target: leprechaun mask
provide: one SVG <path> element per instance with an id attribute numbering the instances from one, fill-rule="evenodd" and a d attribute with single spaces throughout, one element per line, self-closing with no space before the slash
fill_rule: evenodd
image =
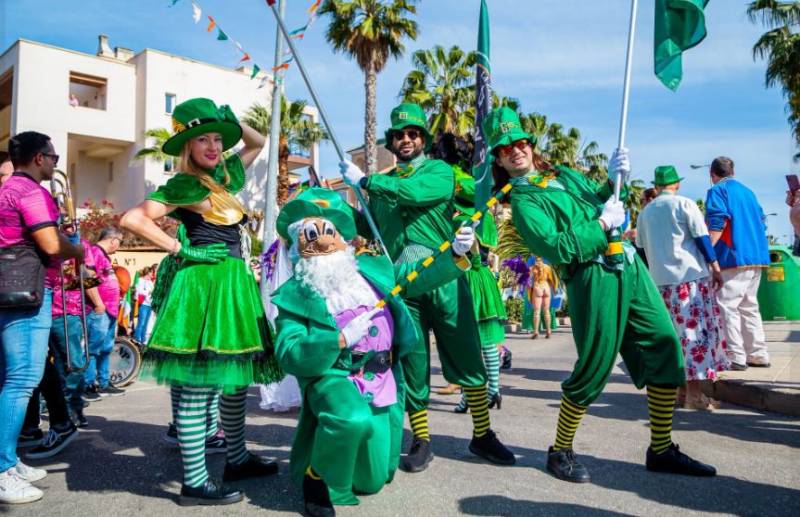
<path id="1" fill-rule="evenodd" d="M 303 220 L 302 226 L 298 234 L 298 250 L 301 257 L 306 258 L 317 256 L 333 254 L 338 251 L 342 251 L 347 249 L 347 244 L 335 227 L 330 221 L 322 218 L 307 218 Z"/>

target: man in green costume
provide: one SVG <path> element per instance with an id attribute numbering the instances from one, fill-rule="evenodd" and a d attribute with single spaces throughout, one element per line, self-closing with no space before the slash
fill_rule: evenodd
<path id="1" fill-rule="evenodd" d="M 473 421 L 473 437 L 468 448 L 471 452 L 497 464 L 510 465 L 515 463 L 514 455 L 498 439 L 491 429 L 488 405 L 487 380 L 481 352 L 479 335 L 469 288 L 464 278 L 459 278 L 433 291 L 406 299 L 420 337 L 413 349 L 402 361 L 407 385 L 406 406 L 413 435 L 410 451 L 403 459 L 402 468 L 410 473 L 424 470 L 433 458 L 430 442 L 427 411 L 430 391 L 430 347 L 429 332 L 433 330 L 445 380 L 462 386 L 468 401 Z M 430 150 L 432 139 L 422 107 L 405 102 L 391 111 L 391 126 L 385 133 L 386 147 L 397 156 L 398 166 L 387 174 L 372 174 L 368 177 L 354 164 L 345 161 L 340 164 L 341 172 L 349 184 L 361 187 L 369 196 L 369 208 L 376 221 L 391 259 L 397 264 L 405 264 L 431 256 L 442 243 L 450 240 L 453 233 L 454 196 L 455 184 L 453 168 L 445 162 L 428 158 L 425 153 Z M 361 235 L 370 235 L 365 225 L 361 224 Z"/>
<path id="2" fill-rule="evenodd" d="M 589 472 L 578 461 L 572 448 L 573 437 L 587 408 L 601 393 L 616 361 L 617 353 L 621 354 L 634 383 L 639 388 L 646 386 L 652 440 L 646 456 L 647 470 L 713 477 L 716 471 L 682 453 L 671 439 L 672 419 L 677 389 L 685 380 L 681 347 L 662 299 L 649 274 L 633 248 L 627 245 L 620 249 L 625 257 L 619 264 L 609 259 L 606 232 L 623 224 L 625 217 L 622 203 L 613 199 L 611 182 L 600 187 L 577 171 L 561 166 L 552 167 L 533 151 L 536 138 L 524 132 L 516 112 L 506 107 L 492 111 L 482 125 L 495 161 L 493 168 L 496 190 L 511 182 L 511 202 L 513 222 L 531 252 L 548 260 L 558 269 L 569 296 L 569 310 L 578 357 L 571 376 L 562 383 L 562 396 L 555 444 L 548 451 L 547 469 L 558 478 L 574 482 L 589 482 Z M 609 162 L 609 171 L 627 174 L 630 168 L 626 149 L 617 149 Z"/>
<path id="3" fill-rule="evenodd" d="M 283 208 L 277 220 L 278 232 L 291 247 L 294 276 L 277 289 L 271 301 L 278 307 L 276 356 L 284 370 L 297 377 L 303 393 L 303 408 L 291 452 L 291 471 L 296 480 L 302 479 L 306 510 L 309 515 L 334 515 L 333 505 L 358 505 L 355 493 L 376 493 L 393 477 L 399 462 L 403 425 L 405 387 L 401 362 L 418 341 L 417 331 L 408 308 L 394 290 L 395 283 L 411 274 L 417 263 L 392 264 L 386 257 L 361 254 L 356 257 L 354 249 L 346 244 L 355 236 L 354 212 L 334 191 L 312 188 L 303 192 Z M 447 283 L 463 274 L 470 264 L 466 256 L 474 240 L 472 228 L 467 226 L 459 232 L 450 252 L 429 263 L 412 282 L 403 282 L 402 293 L 414 296 Z M 378 302 L 388 297 L 385 304 Z"/>

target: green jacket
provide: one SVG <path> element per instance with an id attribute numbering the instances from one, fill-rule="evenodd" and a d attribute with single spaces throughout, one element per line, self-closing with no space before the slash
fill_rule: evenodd
<path id="1" fill-rule="evenodd" d="M 442 242 L 452 239 L 453 231 L 453 222 L 454 172 L 450 165 L 440 160 L 427 159 L 417 169 L 407 173 L 401 173 L 399 169 L 395 169 L 386 174 L 373 174 L 368 177 L 365 188 L 369 196 L 369 207 L 392 260 L 396 260 L 408 243 L 416 243 L 435 250 Z M 371 235 L 362 217 L 359 221 L 359 234 L 367 236 Z"/>
<path id="2" fill-rule="evenodd" d="M 562 278 L 569 276 L 569 266 L 592 261 L 607 250 L 607 236 L 598 222 L 603 203 L 614 193 L 609 183 L 600 186 L 577 171 L 559 165 L 556 169 L 558 182 L 563 186 L 564 190 L 551 186 L 541 187 L 531 184 L 514 186 L 510 192 L 513 222 L 531 253 L 542 257 L 557 267 Z"/>
<path id="3" fill-rule="evenodd" d="M 349 349 L 339 349 L 339 331 L 322 298 L 295 278 L 291 278 L 274 293 L 272 300 L 279 310 L 276 322 L 277 333 L 275 355 L 285 372 L 296 376 L 302 392 L 318 378 L 325 375 L 348 376 L 351 363 L 351 353 Z M 393 266 L 386 257 L 361 254 L 357 259 L 360 272 L 377 291 L 383 295 L 389 293 L 397 282 L 404 285 L 402 295 L 407 296 L 416 296 L 445 284 L 460 276 L 464 272 L 450 257 L 442 256 L 421 272 L 416 280 L 410 283 L 399 282 L 415 269 L 416 263 L 410 263 Z M 387 305 L 392 315 L 394 327 L 392 354 L 394 358 L 393 370 L 399 393 L 403 389 L 404 383 L 398 359 L 409 352 L 418 339 L 417 331 L 410 313 L 401 296 L 391 297 Z M 308 464 L 316 425 L 316 418 L 303 403 L 291 455 L 292 478 L 299 480 Z"/>

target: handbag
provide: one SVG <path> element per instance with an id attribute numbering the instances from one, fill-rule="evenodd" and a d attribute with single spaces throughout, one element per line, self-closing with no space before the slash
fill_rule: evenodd
<path id="1" fill-rule="evenodd" d="M 18 245 L 4 248 L 0 248 L 0 310 L 37 309 L 42 305 L 44 293 L 44 284 L 45 272 L 44 261 L 33 245 Z"/>

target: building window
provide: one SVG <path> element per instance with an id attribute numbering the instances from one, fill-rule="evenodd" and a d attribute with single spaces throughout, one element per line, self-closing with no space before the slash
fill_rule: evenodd
<path id="1" fill-rule="evenodd" d="M 70 72 L 69 91 L 69 95 L 70 103 L 78 106 L 102 110 L 106 110 L 107 83 L 107 79 L 77 72 Z"/>
<path id="2" fill-rule="evenodd" d="M 168 114 L 172 114 L 173 111 L 176 104 L 176 94 L 166 93 L 165 96 L 165 112 Z"/>
<path id="3" fill-rule="evenodd" d="M 174 165 L 173 158 L 166 158 L 164 162 L 164 166 L 163 168 L 164 172 L 173 172 Z"/>

